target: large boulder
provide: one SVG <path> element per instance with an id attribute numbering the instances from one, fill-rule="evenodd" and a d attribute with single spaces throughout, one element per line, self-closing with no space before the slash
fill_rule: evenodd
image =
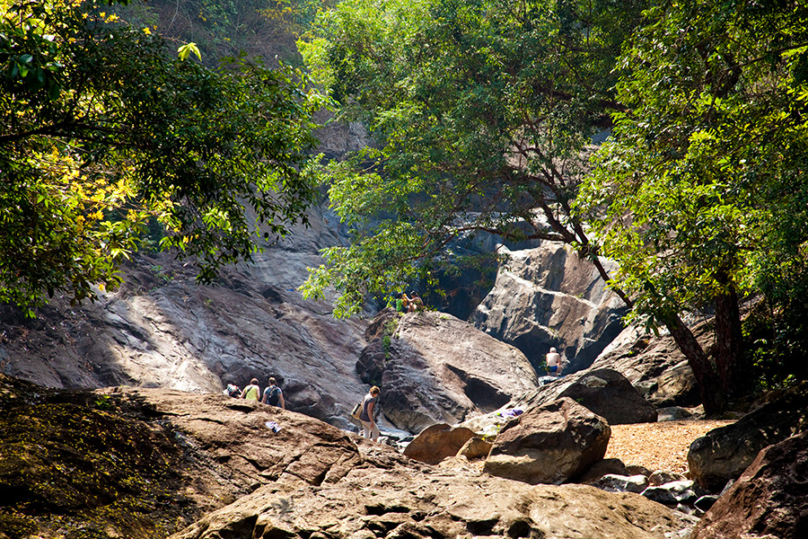
<path id="1" fill-rule="evenodd" d="M 802 539 L 808 536 L 808 431 L 764 449 L 731 487 L 718 500 L 702 518 L 692 535 L 692 539 L 722 539 L 733 538 L 756 539 Z"/>
<path id="2" fill-rule="evenodd" d="M 494 441 L 494 445 L 484 465 L 483 472 L 531 484 L 560 484 L 575 478 L 605 456 L 611 431 L 605 420 L 569 398 L 562 398 L 549 404 L 529 410 L 505 425 Z"/>
<path id="3" fill-rule="evenodd" d="M 624 376 L 612 369 L 599 369 L 594 371 L 590 371 L 561 392 L 559 397 L 569 397 L 598 415 L 606 419 L 610 425 L 657 422 L 657 413 L 654 407 L 644 399 Z"/>
<path id="4" fill-rule="evenodd" d="M 404 450 L 403 455 L 428 464 L 436 464 L 445 458 L 455 456 L 476 433 L 464 427 L 455 427 L 445 424 L 436 424 L 425 429 L 410 442 Z"/>
<path id="5" fill-rule="evenodd" d="M 691 476 L 704 488 L 714 492 L 720 491 L 728 481 L 737 479 L 766 446 L 779 442 L 795 434 L 808 430 L 808 419 L 805 412 L 808 407 L 808 384 L 804 384 L 790 390 L 776 400 L 766 404 L 732 424 L 713 430 L 693 442 L 688 453 L 688 463 Z"/>
<path id="6" fill-rule="evenodd" d="M 536 248 L 512 252 L 502 249 L 510 257 L 497 276 L 495 286 L 474 312 L 471 319 L 476 327 L 489 334 L 520 349 L 538 370 L 550 348 L 554 346 L 569 364 L 568 372 L 589 367 L 598 355 L 623 329 L 622 317 L 628 309 L 617 295 L 608 290 L 594 265 L 578 257 L 570 247 L 558 242 L 546 242 Z M 612 262 L 601 260 L 608 270 L 614 269 Z"/>
<path id="7" fill-rule="evenodd" d="M 530 363 L 520 351 L 481 332 L 471 325 L 445 313 L 433 312 L 408 313 L 397 319 L 397 325 L 389 339 L 375 338 L 362 353 L 356 365 L 362 381 L 382 387 L 380 405 L 386 419 L 399 429 L 416 432 L 436 423 L 454 424 L 474 415 L 496 410 L 511 400 L 514 395 L 520 394 L 537 386 L 537 377 Z"/>

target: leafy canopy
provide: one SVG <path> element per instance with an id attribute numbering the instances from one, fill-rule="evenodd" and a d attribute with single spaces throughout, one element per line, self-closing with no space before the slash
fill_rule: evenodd
<path id="1" fill-rule="evenodd" d="M 610 89 L 616 81 L 610 73 L 624 37 L 639 17 L 639 2 L 576 2 L 481 0 L 387 0 L 347 0 L 319 16 L 313 30 L 298 44 L 309 68 L 340 103 L 339 118 L 366 124 L 376 145 L 326 169 L 332 180 L 330 194 L 335 210 L 356 234 L 351 246 L 326 249 L 327 264 L 313 271 L 303 289 L 307 297 L 318 297 L 330 283 L 342 292 L 335 311 L 338 316 L 356 313 L 367 293 L 381 295 L 401 288 L 416 278 L 433 280 L 437 270 L 456 259 L 456 242 L 481 231 L 516 240 L 532 238 L 559 240 L 586 248 L 589 240 L 569 208 L 586 165 L 585 153 L 593 135 L 611 124 L 607 112 L 618 106 Z"/>
<path id="2" fill-rule="evenodd" d="M 592 223 L 604 254 L 618 261 L 621 269 L 615 280 L 637 300 L 635 314 L 649 316 L 653 325 L 673 313 L 698 310 L 711 306 L 717 298 L 736 292 L 746 295 L 762 294 L 781 305 L 805 297 L 808 237 L 808 184 L 805 180 L 808 133 L 808 9 L 799 2 L 756 2 L 730 1 L 713 4 L 685 0 L 653 8 L 645 14 L 650 23 L 637 34 L 621 59 L 618 98 L 628 109 L 615 114 L 614 138 L 598 153 L 596 173 L 587 181 L 578 204 L 587 221 Z"/>
<path id="3" fill-rule="evenodd" d="M 116 22 L 97 0 L 0 3 L 0 276 L 0 300 L 27 306 L 39 305 L 57 290 L 67 290 L 77 300 L 94 297 L 93 283 L 109 287 L 120 282 L 115 267 L 136 249 L 147 221 L 156 220 L 166 229 L 160 247 L 177 249 L 180 256 L 198 256 L 200 281 L 209 282 L 222 264 L 249 258 L 255 249 L 252 239 L 262 222 L 268 226 L 266 235 L 285 233 L 289 223 L 305 218 L 304 211 L 315 195 L 307 176 L 300 171 L 314 145 L 312 115 L 324 100 L 308 88 L 300 73 L 287 68 L 273 70 L 234 58 L 218 69 L 208 69 L 191 60 L 170 59 L 161 37 Z"/>

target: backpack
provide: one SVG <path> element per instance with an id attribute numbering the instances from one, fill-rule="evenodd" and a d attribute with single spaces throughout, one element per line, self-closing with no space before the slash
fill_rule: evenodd
<path id="1" fill-rule="evenodd" d="M 281 389 L 275 386 L 270 392 L 267 401 L 269 405 L 278 406 L 280 402 L 280 395 Z"/>
<path id="2" fill-rule="evenodd" d="M 351 417 L 358 419 L 360 418 L 362 411 L 362 407 L 363 403 L 359 401 L 354 407 L 351 412 Z"/>

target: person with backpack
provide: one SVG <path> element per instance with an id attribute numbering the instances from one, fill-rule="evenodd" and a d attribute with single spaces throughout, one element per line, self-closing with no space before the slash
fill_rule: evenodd
<path id="1" fill-rule="evenodd" d="M 267 404 L 285 409 L 285 402 L 282 391 L 276 384 L 276 380 L 273 376 L 268 379 L 269 386 L 264 391 L 262 403 Z"/>
<path id="2" fill-rule="evenodd" d="M 223 393 L 228 396 L 233 398 L 237 398 L 240 396 L 241 390 L 235 383 L 236 382 L 232 380 L 228 380 L 227 386 L 224 390 Z"/>
<path id="3" fill-rule="evenodd" d="M 251 400 L 258 401 L 261 394 L 258 380 L 255 378 L 253 378 L 248 386 L 245 387 L 240 396 L 240 398 Z"/>
<path id="4" fill-rule="evenodd" d="M 380 391 L 380 387 L 374 386 L 370 388 L 369 392 L 364 398 L 362 404 L 362 411 L 359 418 L 363 428 L 362 434 L 365 438 L 369 438 L 374 441 L 378 440 L 380 433 L 375 421 L 376 410 L 378 403 Z"/>

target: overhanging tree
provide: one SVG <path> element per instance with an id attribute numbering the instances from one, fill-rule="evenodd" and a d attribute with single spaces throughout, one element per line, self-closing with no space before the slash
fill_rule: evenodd
<path id="1" fill-rule="evenodd" d="M 237 58 L 213 71 L 191 61 L 170 57 L 162 40 L 148 31 L 120 24 L 102 10 L 101 0 L 3 3 L 0 11 L 0 299 L 28 307 L 39 305 L 57 290 L 67 290 L 77 300 L 94 296 L 93 285 L 114 286 L 120 281 L 115 267 L 136 249 L 145 223 L 154 218 L 167 230 L 160 246 L 177 249 L 180 256 L 198 257 L 201 282 L 211 281 L 220 265 L 250 257 L 256 248 L 252 240 L 261 222 L 274 234 L 285 234 L 288 224 L 305 218 L 304 211 L 315 195 L 307 176 L 300 171 L 314 145 L 312 114 L 324 101 L 306 86 L 299 72 L 286 68 L 270 70 Z M 256 222 L 247 220 L 245 208 L 255 209 Z"/>
<path id="2" fill-rule="evenodd" d="M 647 12 L 650 24 L 637 34 L 622 59 L 618 98 L 629 110 L 616 115 L 615 138 L 599 152 L 599 166 L 577 200 L 586 220 L 594 225 L 603 253 L 619 262 L 620 269 L 615 282 L 636 299 L 634 314 L 647 319 L 651 325 L 667 326 L 688 358 L 697 377 L 707 413 L 717 412 L 744 389 L 743 350 L 739 302 L 742 298 L 762 295 L 782 307 L 798 299 L 794 294 L 805 290 L 808 185 L 805 181 L 808 85 L 808 10 L 799 2 L 726 2 L 719 4 L 686 1 L 666 3 Z M 713 363 L 681 322 L 681 314 L 706 310 L 715 312 L 716 344 Z"/>
<path id="3" fill-rule="evenodd" d="M 578 218 L 571 214 L 570 205 L 586 167 L 585 149 L 590 145 L 592 135 L 610 126 L 609 112 L 620 107 L 610 90 L 616 80 L 610 74 L 624 38 L 637 22 L 643 2 L 573 2 L 482 0 L 375 1 L 346 0 L 322 15 L 300 46 L 309 68 L 341 104 L 340 119 L 365 122 L 377 145 L 329 168 L 332 179 L 330 198 L 341 218 L 352 226 L 355 236 L 352 246 L 326 249 L 327 264 L 313 271 L 303 290 L 313 298 L 333 283 L 341 293 L 334 313 L 345 316 L 357 311 L 367 293 L 383 295 L 416 278 L 432 280 L 454 240 L 474 232 L 487 232 L 511 239 L 548 239 L 574 244 L 606 275 Z"/>

